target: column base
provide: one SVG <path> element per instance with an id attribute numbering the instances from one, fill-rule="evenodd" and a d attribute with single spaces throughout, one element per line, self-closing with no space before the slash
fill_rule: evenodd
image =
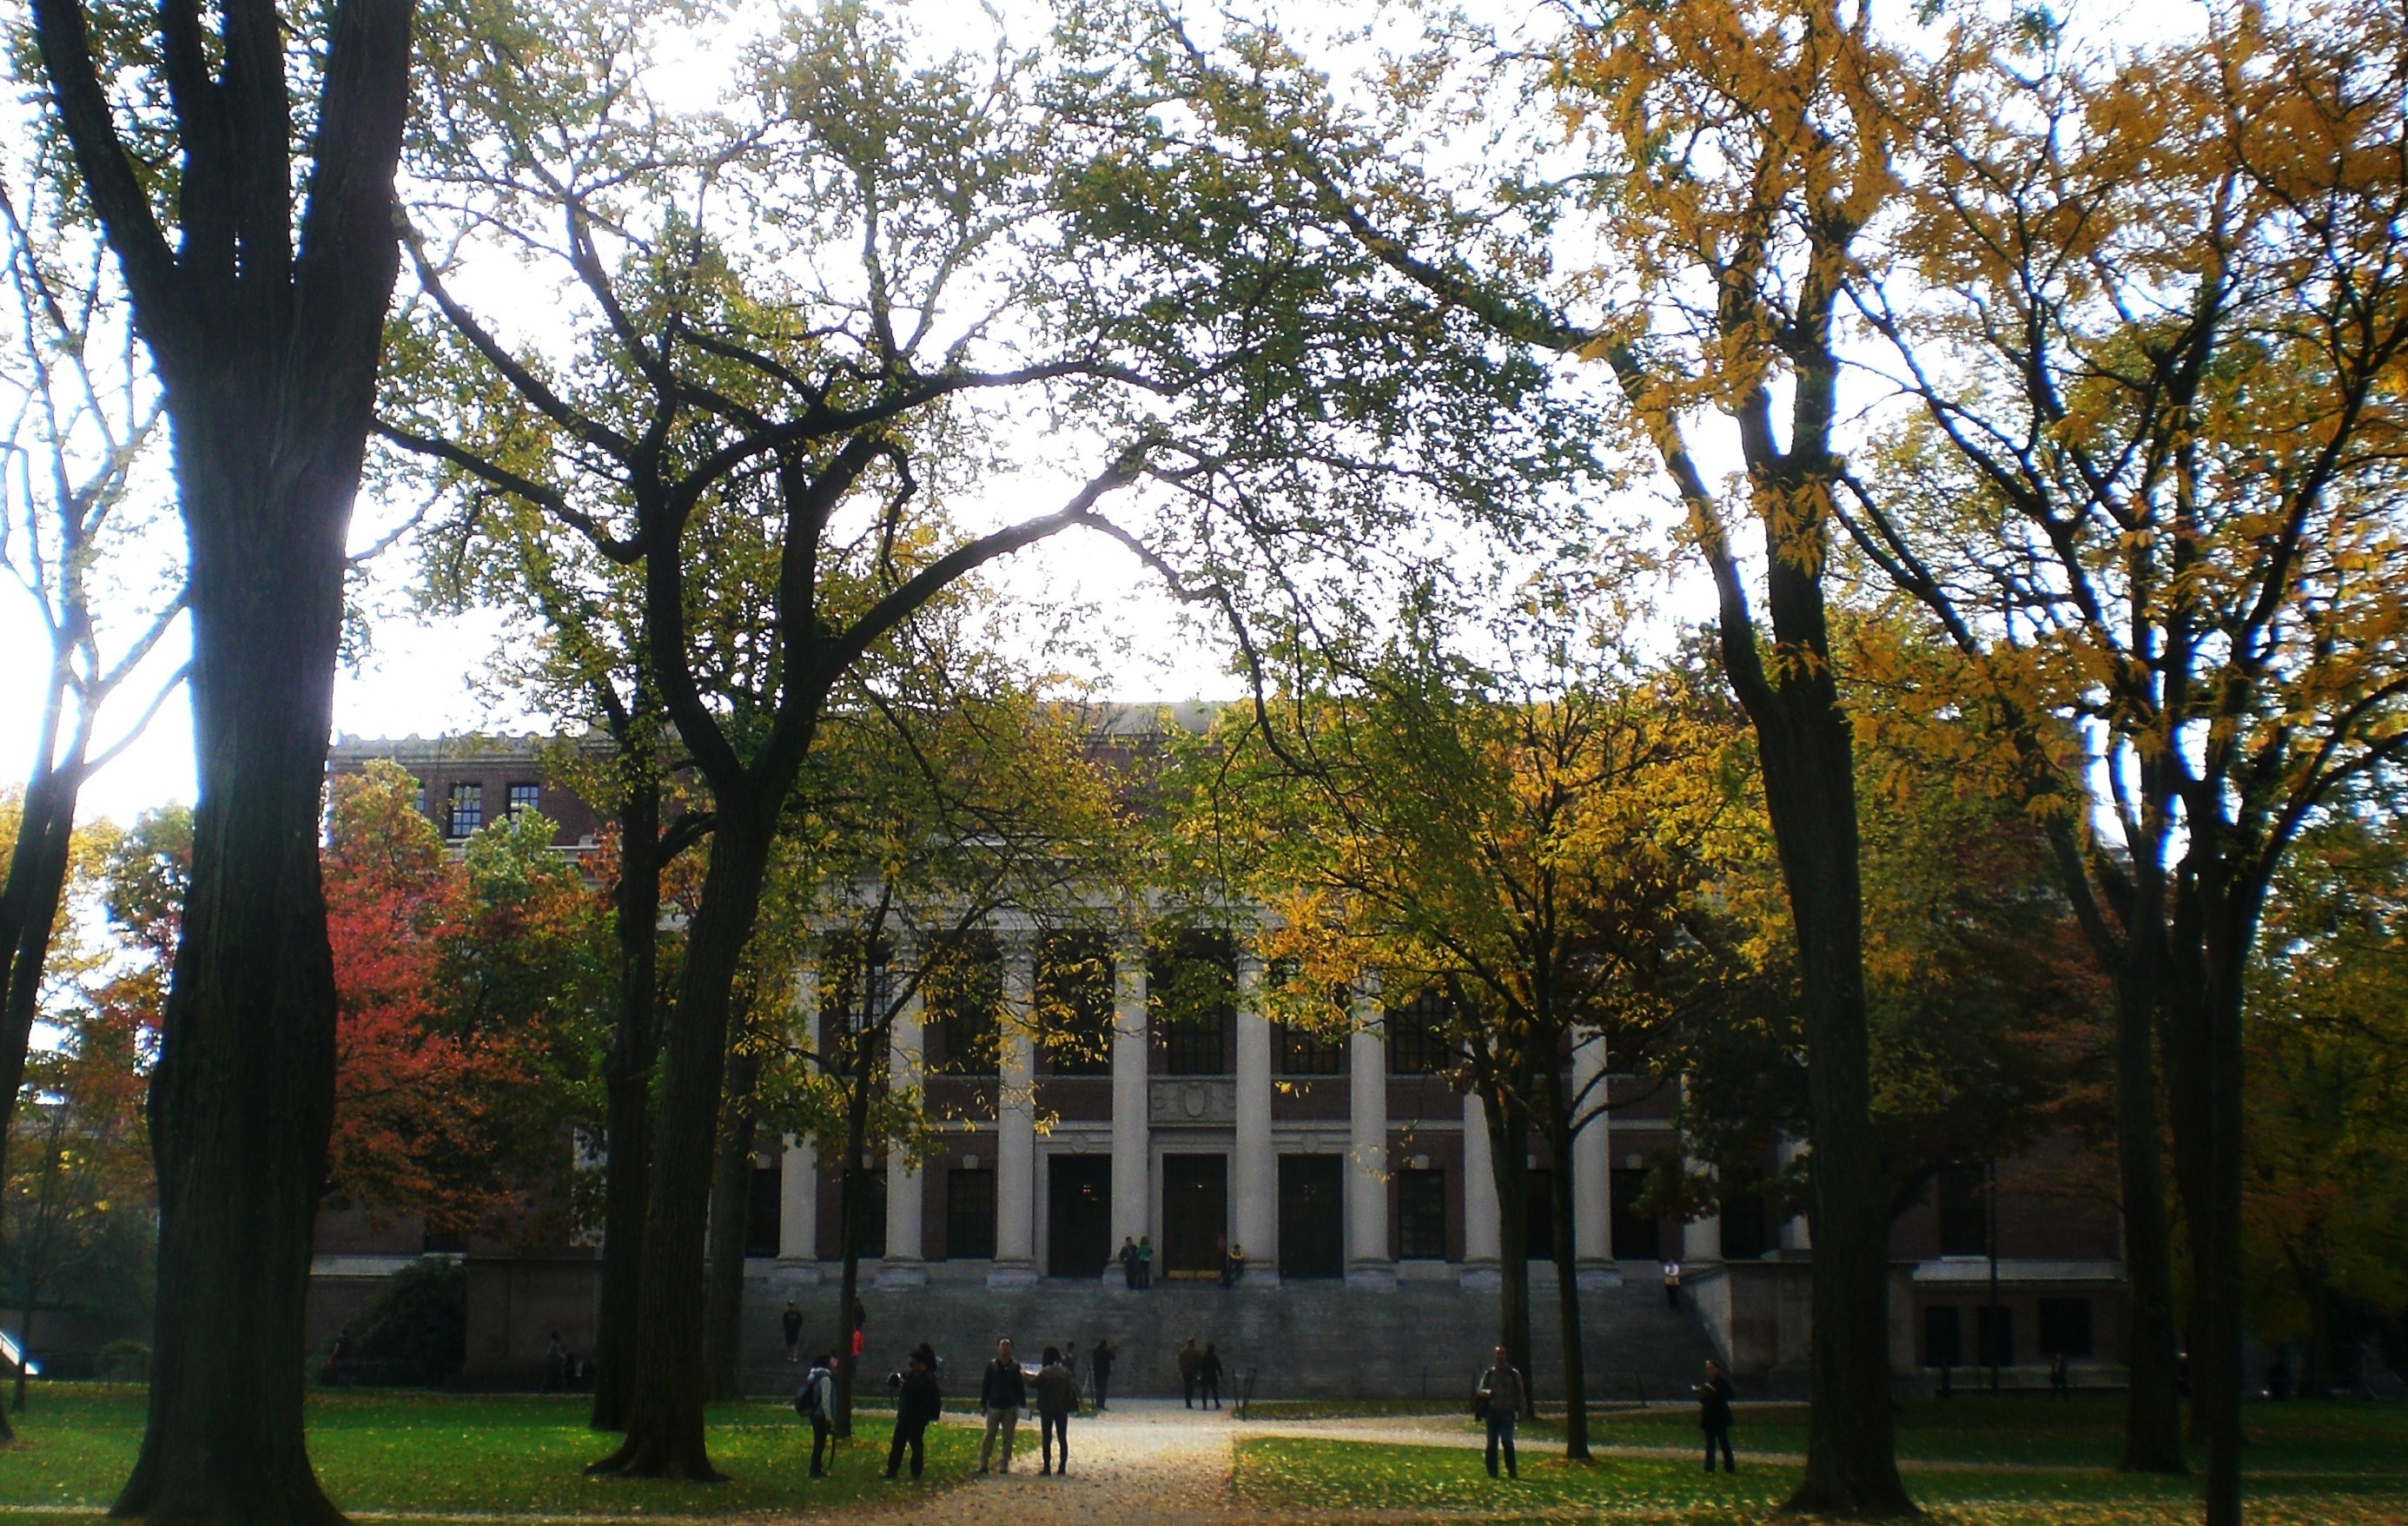
<path id="1" fill-rule="evenodd" d="M 772 1281 L 781 1286 L 813 1287 L 820 1285 L 823 1279 L 819 1266 L 815 1261 L 781 1258 L 776 1262 Z"/>
<path id="2" fill-rule="evenodd" d="M 1609 1289 L 1622 1286 L 1625 1280 L 1619 1268 L 1612 1262 L 1598 1262 L 1578 1263 L 1575 1270 L 1575 1286 L 1581 1289 Z"/>
<path id="3" fill-rule="evenodd" d="M 1038 1272 L 1033 1263 L 1022 1262 L 999 1262 L 987 1273 L 986 1285 L 991 1288 L 1007 1289 L 1034 1287 L 1039 1281 Z"/>
<path id="4" fill-rule="evenodd" d="M 1397 1268 L 1391 1261 L 1354 1262 L 1345 1270 L 1345 1282 L 1349 1288 L 1379 1291 L 1394 1291 L 1398 1285 Z"/>
<path id="5" fill-rule="evenodd" d="M 1484 1290 L 1493 1290 L 1501 1287 L 1501 1267 L 1495 1262 L 1468 1262 L 1462 1264 L 1459 1278 L 1462 1287 Z"/>
<path id="6" fill-rule="evenodd" d="M 880 1290 L 903 1289 L 924 1287 L 929 1280 L 925 1263 L 916 1259 L 888 1258 L 882 1262 L 874 1278 L 873 1287 Z"/>

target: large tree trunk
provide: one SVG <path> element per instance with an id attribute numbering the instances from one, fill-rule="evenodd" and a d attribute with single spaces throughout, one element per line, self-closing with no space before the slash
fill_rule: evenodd
<path id="1" fill-rule="evenodd" d="M 114 1512 L 159 1522 L 328 1522 L 341 1518 L 321 1491 L 305 1451 L 304 1307 L 334 1100 L 336 993 L 320 874 L 319 820 L 342 598 L 345 538 L 362 438 L 298 439 L 257 428 L 270 400 L 236 396 L 253 406 L 230 420 L 198 408 L 177 414 L 177 471 L 192 541 L 193 694 L 199 777 L 191 883 L 149 1100 L 160 1205 L 156 1331 L 145 1442 Z"/>
<path id="2" fill-rule="evenodd" d="M 742 1306 L 757 1118 L 753 1092 L 761 1062 L 756 1055 L 740 1052 L 729 1056 L 720 1149 L 711 1193 L 706 1321 L 710 1398 L 726 1401 L 742 1400 Z"/>
<path id="3" fill-rule="evenodd" d="M 0 1180 L 6 1180 L 7 1149 L 29 1048 L 31 1028 L 38 1010 L 41 977 L 67 874 L 79 771 L 73 768 L 38 771 L 25 792 L 5 890 L 0 891 Z M 4 1413 L 0 1413 L 0 1443 L 13 1439 L 13 1432 Z M 21 1330 L 30 1330 L 30 1312 Z M 21 1400 L 23 1375 L 19 1375 Z"/>
<path id="4" fill-rule="evenodd" d="M 1490 1137 L 1492 1175 L 1498 1202 L 1499 1286 L 1499 1343 L 1506 1348 L 1511 1361 L 1524 1375 L 1530 1413 L 1536 1415 L 1538 1407 L 1533 1369 L 1529 1306 L 1527 1209 L 1528 1199 L 1527 1121 L 1519 1109 L 1502 1105 L 1491 1095 L 1485 1112 Z"/>
<path id="5" fill-rule="evenodd" d="M 595 1472 L 715 1482 L 722 1477 L 710 1461 L 705 1433 L 706 1373 L 703 1312 L 705 1227 L 718 1129 L 734 982 L 755 920 L 774 827 L 776 799 L 764 810 L 721 788 L 700 907 L 691 925 L 675 1005 L 666 1025 L 641 1262 L 637 1361 L 624 1444 L 592 1467 Z"/>
<path id="6" fill-rule="evenodd" d="M 632 1388 L 649 1167 L 652 1092 L 660 1043 L 656 1010 L 661 864 L 659 847 L 659 783 L 647 768 L 626 786 L 622 806 L 620 878 L 615 894 L 618 999 L 615 1027 L 603 1067 L 607 1097 L 604 1231 L 595 1348 L 595 1388 L 589 1423 L 596 1430 L 624 1430 Z"/>
<path id="7" fill-rule="evenodd" d="M 1584 1356 L 1576 1276 L 1575 1219 L 1570 1165 L 1574 1134 L 1569 1124 L 1570 1102 L 1559 1072 L 1550 1081 L 1552 1111 L 1548 1131 L 1555 1170 L 1552 1173 L 1551 1213 L 1553 1219 L 1558 1305 L 1558 1333 L 1564 1375 L 1565 1454 L 1568 1459 L 1587 1460 L 1591 1457 L 1587 1422 Z"/>
<path id="8" fill-rule="evenodd" d="M 2128 1295 L 2128 1383 L 2120 1468 L 2126 1472 L 2185 1474 L 2178 1387 L 2176 1322 L 2172 1299 L 2170 1230 L 2160 1165 L 2155 1043 L 2157 1016 L 2157 913 L 2129 921 L 2116 979 L 2114 1115 Z"/>
<path id="9" fill-rule="evenodd" d="M 2243 1143 L 2244 1123 L 2243 1010 L 2246 968 L 2256 931 L 2255 908 L 2246 894 L 2217 875 L 2202 889 L 2209 914 L 2203 919 L 2201 997 L 2195 1024 L 2205 1062 L 2205 1087 L 2196 1102 L 2201 1112 L 2203 1208 L 2192 1230 L 2196 1284 L 2200 1290 L 2201 1345 L 2193 1354 L 2193 1371 L 2205 1443 L 2206 1526 L 2239 1526 L 2243 1513 L 2241 1469 L 2244 1331 L 2242 1305 Z"/>
<path id="10" fill-rule="evenodd" d="M 868 1103 L 876 1080 L 873 1046 L 858 1034 L 848 1050 L 856 1072 L 849 1088 L 845 1153 L 840 1175 L 839 1228 L 840 1274 L 834 1344 L 829 1348 L 836 1359 L 835 1434 L 850 1438 L 857 1360 L 853 1352 L 853 1323 L 852 1312 L 858 1299 L 860 1263 L 867 1205 L 864 1155 L 867 1148 Z M 856 982 L 855 999 L 866 1004 L 862 1020 L 866 1031 L 869 985 L 866 971 Z M 847 1014 L 841 1020 L 850 1023 L 856 1020 Z"/>

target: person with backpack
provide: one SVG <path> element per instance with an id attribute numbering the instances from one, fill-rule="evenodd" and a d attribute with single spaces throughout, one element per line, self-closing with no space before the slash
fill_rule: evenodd
<path id="1" fill-rule="evenodd" d="M 1704 1435 L 1704 1470 L 1712 1474 L 1718 1447 L 1726 1473 L 1736 1472 L 1730 1439 L 1733 1389 L 1719 1362 L 1709 1359 L 1706 1364 L 1706 1380 L 1692 1391 L 1700 1405 L 1700 1423 Z"/>
<path id="2" fill-rule="evenodd" d="M 924 1432 L 941 1414 L 942 1396 L 933 1370 L 932 1354 L 924 1348 L 914 1349 L 908 1358 L 905 1372 L 899 1376 L 896 1419 L 885 1476 L 888 1480 L 895 1480 L 908 1447 L 910 1478 L 921 1478 L 924 1462 Z"/>
<path id="3" fill-rule="evenodd" d="M 1035 1379 L 1037 1405 L 1040 1425 L 1040 1476 L 1068 1473 L 1068 1422 L 1077 1406 L 1077 1385 L 1060 1351 L 1049 1346 L 1043 1351 L 1043 1362 Z M 1054 1464 L 1054 1444 L 1059 1440 L 1059 1468 Z"/>
<path id="4" fill-rule="evenodd" d="M 1475 1390 L 1474 1414 L 1485 1421 L 1485 1465 L 1489 1477 L 1498 1477 L 1500 1445 L 1507 1476 L 1519 1478 L 1514 1446 L 1515 1420 L 1527 1401 L 1523 1377 L 1511 1364 L 1507 1348 L 1500 1345 L 1493 1349 L 1493 1366 L 1482 1374 Z"/>
<path id="5" fill-rule="evenodd" d="M 826 1477 L 833 1460 L 832 1432 L 835 1376 L 833 1353 L 824 1353 L 816 1356 L 796 1392 L 794 1403 L 796 1413 L 810 1425 L 813 1438 L 810 1477 Z"/>
<path id="6" fill-rule="evenodd" d="M 978 1471 L 982 1475 L 988 1472 L 999 1431 L 1002 1443 L 1000 1473 L 1009 1475 L 1020 1411 L 1027 1405 L 1026 1379 L 1013 1355 L 1013 1344 L 1008 1336 L 997 1342 L 996 1360 L 983 1370 L 980 1400 L 985 1421 Z"/>

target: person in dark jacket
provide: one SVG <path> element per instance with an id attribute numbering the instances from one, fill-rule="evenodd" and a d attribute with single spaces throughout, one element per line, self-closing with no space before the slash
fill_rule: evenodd
<path id="1" fill-rule="evenodd" d="M 1077 1406 L 1077 1385 L 1060 1351 L 1048 1346 L 1043 1351 L 1043 1362 L 1035 1379 L 1037 1407 L 1040 1423 L 1040 1476 L 1068 1471 L 1068 1422 Z M 1054 1447 L 1058 1439 L 1060 1465 L 1055 1468 Z"/>
<path id="2" fill-rule="evenodd" d="M 799 1307 L 790 1299 L 785 1305 L 781 1317 L 781 1330 L 787 1362 L 791 1364 L 799 1362 L 799 1344 L 804 1319 Z"/>
<path id="3" fill-rule="evenodd" d="M 1733 1389 L 1720 1363 L 1710 1359 L 1705 1365 L 1706 1378 L 1693 1391 L 1700 1405 L 1700 1422 L 1704 1436 L 1704 1469 L 1710 1473 L 1713 1471 L 1716 1452 L 1718 1446 L 1726 1473 L 1736 1471 L 1730 1439 Z"/>
<path id="4" fill-rule="evenodd" d="M 1177 1353 L 1176 1362 L 1182 1381 L 1183 1401 L 1186 1407 L 1194 1408 L 1202 1357 L 1194 1337 L 1190 1336 Z"/>
<path id="5" fill-rule="evenodd" d="M 1206 1401 L 1206 1407 L 1216 1410 L 1221 1407 L 1220 1390 L 1224 1368 L 1214 1343 L 1207 1342 L 1198 1364 L 1198 1384 L 1201 1394 Z"/>
<path id="6" fill-rule="evenodd" d="M 1117 1350 L 1108 1337 L 1097 1341 L 1089 1356 L 1095 1410 L 1101 1414 L 1107 1407 L 1108 1389 L 1113 1363 L 1117 1356 Z"/>
<path id="7" fill-rule="evenodd" d="M 1507 1476 L 1519 1478 L 1514 1439 L 1517 1416 L 1526 1404 L 1526 1386 L 1522 1376 L 1511 1363 L 1506 1347 L 1498 1346 L 1493 1349 L 1493 1367 L 1484 1372 L 1475 1387 L 1486 1430 L 1484 1460 L 1488 1476 L 1498 1477 L 1500 1445 Z"/>
<path id="8" fill-rule="evenodd" d="M 1125 1236 L 1124 1245 L 1118 1253 L 1117 1260 L 1124 1274 L 1125 1287 L 1129 1291 L 1136 1291 L 1139 1287 L 1139 1252 L 1134 1237 Z"/>
<path id="9" fill-rule="evenodd" d="M 921 1350 L 916 1349 L 908 1357 L 906 1369 L 897 1381 L 897 1407 L 885 1477 L 895 1480 L 908 1446 L 910 1457 L 910 1475 L 914 1480 L 922 1476 L 924 1461 L 924 1432 L 940 1416 L 942 1397 L 930 1362 Z"/>
<path id="10" fill-rule="evenodd" d="M 1028 1397 L 1025 1378 L 1014 1356 L 1012 1341 L 1006 1337 L 998 1342 L 996 1360 L 983 1370 L 980 1400 L 986 1423 L 980 1453 L 979 1473 L 988 1473 L 999 1431 L 1003 1447 L 999 1471 L 1008 1476 L 1020 1411 L 1026 1406 Z"/>

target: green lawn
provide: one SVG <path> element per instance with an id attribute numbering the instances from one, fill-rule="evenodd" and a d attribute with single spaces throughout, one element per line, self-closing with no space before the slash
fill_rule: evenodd
<path id="1" fill-rule="evenodd" d="M 1240 1501 L 1257 1511 L 1465 1511 L 1492 1521 L 1560 1519 L 1742 1521 L 1768 1519 L 1799 1476 L 1797 1464 L 1755 1460 L 1803 1448 L 1803 1410 L 1794 1406 L 1742 1407 L 1737 1431 L 1742 1471 L 1710 1476 L 1684 1454 L 1698 1442 L 1692 1413 L 1683 1410 L 1613 1412 L 1598 1418 L 1594 1439 L 1607 1447 L 1681 1448 L 1679 1458 L 1611 1453 L 1585 1466 L 1562 1462 L 1555 1425 L 1525 1429 L 1521 1480 L 1489 1481 L 1475 1450 L 1278 1436 L 1241 1441 L 1236 1473 Z M 1899 1437 L 1911 1492 L 1941 1520 L 2034 1526 L 2172 1526 L 2197 1519 L 2195 1481 L 2125 1477 L 2112 1472 L 2120 1408 L 2112 1398 L 2059 1404 L 2016 1398 L 1908 1405 L 1900 1416 Z M 2250 1408 L 2252 1519 L 2271 1526 L 2372 1526 L 2408 1519 L 2408 1411 L 2397 1406 L 2290 1404 Z"/>
<path id="2" fill-rule="evenodd" d="M 310 1452 L 329 1495 L 346 1509 L 375 1512 L 509 1514 L 598 1518 L 748 1512 L 912 1496 L 957 1479 L 975 1463 L 977 1433 L 968 1424 L 942 1423 L 928 1433 L 927 1476 L 919 1484 L 887 1484 L 882 1477 L 889 1426 L 877 1412 L 861 1418 L 829 1480 L 809 1479 L 809 1431 L 788 1408 L 766 1403 L 713 1406 L 710 1453 L 732 1482 L 715 1486 L 586 1477 L 581 1468 L 609 1450 L 607 1439 L 584 1427 L 585 1401 L 576 1398 L 454 1396 L 396 1391 L 312 1394 L 309 1417 Z M 0 1507 L 54 1505 L 77 1512 L 105 1508 L 124 1478 L 137 1448 L 143 1415 L 140 1390 L 45 1384 L 17 1421 L 21 1441 L 0 1453 Z M 1023 1428 L 1024 1450 L 1035 1447 L 1034 1425 Z"/>

